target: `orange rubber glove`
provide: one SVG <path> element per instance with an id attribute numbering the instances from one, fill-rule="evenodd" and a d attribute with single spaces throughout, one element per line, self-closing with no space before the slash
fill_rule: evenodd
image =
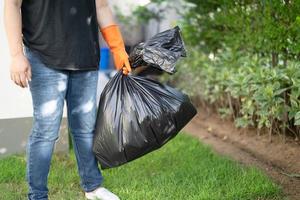
<path id="1" fill-rule="evenodd" d="M 129 57 L 126 51 L 125 50 L 124 42 L 120 31 L 118 25 L 114 24 L 100 29 L 101 32 L 104 39 L 107 43 L 113 55 L 115 66 L 118 70 L 122 68 L 123 70 L 123 74 L 127 75 L 131 71 L 131 67 L 128 58 Z"/>

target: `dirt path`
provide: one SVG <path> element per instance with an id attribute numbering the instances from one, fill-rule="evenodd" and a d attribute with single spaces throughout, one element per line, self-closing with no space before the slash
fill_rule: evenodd
<path id="1" fill-rule="evenodd" d="M 279 136 L 274 136 L 271 144 L 266 135 L 258 136 L 254 130 L 240 130 L 234 127 L 233 123 L 230 121 L 224 121 L 214 114 L 208 115 L 199 110 L 199 113 L 184 129 L 189 134 L 199 137 L 201 141 L 212 146 L 215 151 L 223 155 L 226 155 L 236 160 L 241 163 L 258 167 L 267 173 L 274 181 L 282 186 L 284 192 L 290 200 L 300 200 L 300 177 L 297 176 L 300 174 L 300 147 L 299 143 L 289 138 L 286 143 L 283 143 Z"/>

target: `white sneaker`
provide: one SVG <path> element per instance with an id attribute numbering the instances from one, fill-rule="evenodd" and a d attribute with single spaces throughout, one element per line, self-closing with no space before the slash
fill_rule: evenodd
<path id="1" fill-rule="evenodd" d="M 120 198 L 111 192 L 107 189 L 103 187 L 99 187 L 93 191 L 89 192 L 85 192 L 85 197 L 90 200 L 120 200 Z"/>

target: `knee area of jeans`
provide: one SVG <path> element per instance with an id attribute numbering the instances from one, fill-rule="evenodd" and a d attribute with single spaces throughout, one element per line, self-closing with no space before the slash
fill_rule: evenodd
<path id="1" fill-rule="evenodd" d="M 47 134 L 48 134 L 52 132 L 57 132 L 59 129 L 61 121 L 62 118 L 60 114 L 56 114 L 48 117 L 44 117 L 39 114 L 35 113 L 33 119 L 33 130 L 36 132 L 44 132 Z"/>
<path id="2" fill-rule="evenodd" d="M 58 134 L 47 134 L 47 132 L 41 131 L 37 131 L 33 130 L 29 136 L 29 138 L 33 141 L 47 141 L 52 142 L 58 140 L 59 137 Z"/>
<path id="3" fill-rule="evenodd" d="M 78 128 L 74 129 L 76 128 L 71 128 L 70 130 L 71 134 L 75 137 L 82 138 L 93 138 L 95 131 L 95 129 L 93 128 Z"/>
<path id="4" fill-rule="evenodd" d="M 58 123 L 56 124 L 52 123 L 34 122 L 31 130 L 31 134 L 29 135 L 44 137 L 57 137 L 59 132 L 60 124 Z"/>
<path id="5" fill-rule="evenodd" d="M 92 135 L 94 135 L 96 123 L 96 116 L 92 116 L 92 115 L 84 117 L 84 114 L 83 116 L 76 118 L 76 120 L 68 118 L 69 122 L 69 126 L 73 135 L 79 135 L 83 137 L 89 137 Z"/>

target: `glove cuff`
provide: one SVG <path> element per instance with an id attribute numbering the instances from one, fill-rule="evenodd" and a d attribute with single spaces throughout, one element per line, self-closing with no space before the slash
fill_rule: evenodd
<path id="1" fill-rule="evenodd" d="M 118 25 L 117 24 L 113 24 L 106 27 L 100 29 L 101 32 L 103 37 L 110 49 L 113 53 L 120 51 L 125 50 L 124 42 Z"/>

